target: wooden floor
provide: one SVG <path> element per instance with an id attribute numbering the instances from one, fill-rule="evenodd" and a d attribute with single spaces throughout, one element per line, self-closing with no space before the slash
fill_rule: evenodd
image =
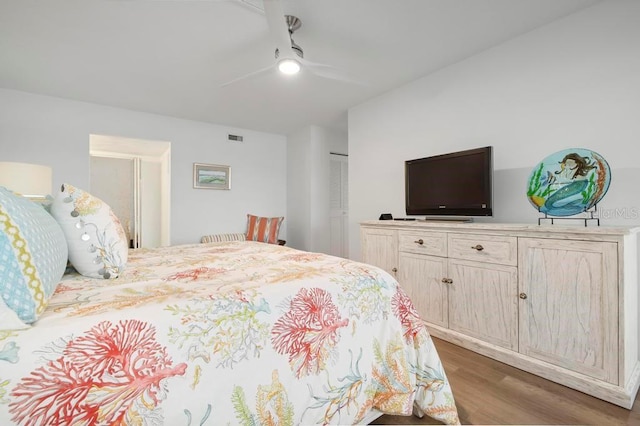
<path id="1" fill-rule="evenodd" d="M 533 424 L 572 425 L 640 425 L 640 395 L 631 411 L 606 402 L 544 379 L 438 339 L 433 338 L 451 384 L 461 423 L 479 425 L 529 425 Z M 384 415 L 371 424 L 402 424 L 419 425 L 440 423 L 429 418 L 390 416 Z"/>

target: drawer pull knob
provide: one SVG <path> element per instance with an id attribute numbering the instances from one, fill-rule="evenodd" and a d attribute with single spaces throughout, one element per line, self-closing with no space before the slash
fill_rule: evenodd
<path id="1" fill-rule="evenodd" d="M 472 246 L 471 248 L 477 250 L 477 251 L 481 251 L 485 248 L 482 245 L 478 244 L 476 246 Z"/>
<path id="2" fill-rule="evenodd" d="M 453 283 L 452 279 L 448 278 L 442 278 L 442 280 L 441 281 L 446 284 L 451 284 Z"/>
<path id="3" fill-rule="evenodd" d="M 525 299 L 527 299 L 527 294 L 523 292 L 519 294 L 519 297 L 524 300 Z"/>
<path id="4" fill-rule="evenodd" d="M 416 243 L 420 245 L 423 245 L 424 243 L 423 239 L 420 239 L 413 242 Z"/>
<path id="5" fill-rule="evenodd" d="M 392 272 L 396 273 L 398 270 L 395 266 L 393 269 L 392 267 Z"/>

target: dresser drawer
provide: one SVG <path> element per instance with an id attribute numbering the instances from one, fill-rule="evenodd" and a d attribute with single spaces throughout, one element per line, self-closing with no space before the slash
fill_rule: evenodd
<path id="1" fill-rule="evenodd" d="M 433 255 L 446 257 L 447 253 L 447 234 L 438 232 L 412 231 L 399 231 L 399 251 L 409 253 Z"/>
<path id="2" fill-rule="evenodd" d="M 511 237 L 468 234 L 460 234 L 450 233 L 448 236 L 448 257 L 452 258 L 478 261 L 499 264 L 517 266 L 517 237 Z"/>

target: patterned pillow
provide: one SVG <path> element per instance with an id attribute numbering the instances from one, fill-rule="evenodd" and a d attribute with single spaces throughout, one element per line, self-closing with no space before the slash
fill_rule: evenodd
<path id="1" fill-rule="evenodd" d="M 128 246 L 126 236 L 119 220 L 108 205 L 98 198 L 69 184 L 64 184 L 55 196 L 51 206 L 51 213 L 61 226 L 66 237 L 69 248 L 69 261 L 80 274 L 94 278 L 114 279 L 118 277 L 126 265 L 128 253 Z"/>
<path id="2" fill-rule="evenodd" d="M 46 307 L 65 270 L 67 259 L 67 244 L 60 226 L 42 206 L 28 199 L 13 193 L 4 187 L 0 187 L 0 292 L 4 303 L 0 304 L 1 316 L 7 318 L 11 316 L 7 308 L 13 311 L 22 322 L 31 323 L 37 320 Z M 0 329 L 6 329 L 4 321 L 0 325 Z"/>
<path id="3" fill-rule="evenodd" d="M 278 235 L 281 224 L 285 217 L 271 217 L 273 218 L 260 217 L 249 214 L 247 216 L 248 220 L 247 225 L 247 240 L 263 242 L 274 244 L 278 243 Z"/>
<path id="4" fill-rule="evenodd" d="M 22 321 L 14 311 L 7 306 L 3 298 L 4 297 L 0 297 L 0 331 L 16 330 L 25 329 L 31 326 Z"/>

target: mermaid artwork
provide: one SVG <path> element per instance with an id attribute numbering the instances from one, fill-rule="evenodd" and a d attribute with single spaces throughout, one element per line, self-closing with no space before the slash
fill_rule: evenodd
<path id="1" fill-rule="evenodd" d="M 608 164 L 598 153 L 584 149 L 571 149 L 556 153 L 543 160 L 533 171 L 530 177 L 527 194 L 530 201 L 540 212 L 555 216 L 571 216 L 589 210 L 603 197 L 608 188 L 610 180 L 610 173 Z"/>

